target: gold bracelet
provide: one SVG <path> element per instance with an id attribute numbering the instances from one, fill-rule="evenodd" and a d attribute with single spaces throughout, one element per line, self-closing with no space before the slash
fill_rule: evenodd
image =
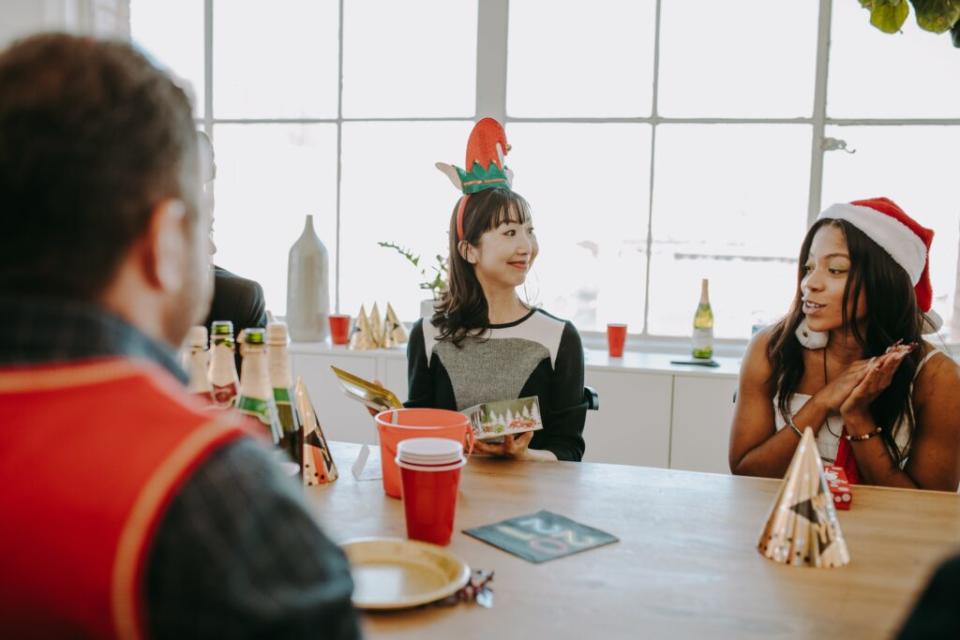
<path id="1" fill-rule="evenodd" d="M 856 435 L 844 434 L 843 436 L 847 441 L 852 442 L 857 442 L 869 440 L 883 431 L 880 427 L 876 427 L 874 431 L 864 434 L 860 435 Z"/>

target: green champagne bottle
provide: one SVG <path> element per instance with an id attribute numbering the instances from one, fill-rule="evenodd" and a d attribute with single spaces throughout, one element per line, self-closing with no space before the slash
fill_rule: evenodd
<path id="1" fill-rule="evenodd" d="M 303 458 L 302 454 L 303 438 L 301 422 L 292 400 L 292 372 L 287 348 L 288 334 L 286 323 L 272 322 L 267 325 L 267 360 L 270 379 L 279 420 L 282 429 L 281 448 L 288 452 L 292 461 L 301 467 Z"/>
<path id="2" fill-rule="evenodd" d="M 242 357 L 240 388 L 237 404 L 239 411 L 250 416 L 261 423 L 275 445 L 279 446 L 282 439 L 282 433 L 268 371 L 264 328 L 250 328 L 241 332 Z"/>
<path id="3" fill-rule="evenodd" d="M 704 278 L 702 282 L 700 300 L 693 320 L 693 343 L 692 354 L 694 358 L 709 359 L 713 357 L 713 334 L 714 318 L 708 295 L 708 279 Z"/>
<path id="4" fill-rule="evenodd" d="M 209 379 L 211 384 L 214 407 L 227 408 L 235 406 L 239 383 L 234 356 L 234 345 L 233 326 L 232 321 L 213 321 L 210 339 L 210 352 Z"/>

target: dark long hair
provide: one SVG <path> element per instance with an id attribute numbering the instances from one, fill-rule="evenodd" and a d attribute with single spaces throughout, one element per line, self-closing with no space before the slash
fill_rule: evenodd
<path id="1" fill-rule="evenodd" d="M 457 233 L 457 205 L 451 215 L 449 230 L 448 288 L 444 291 L 431 320 L 432 324 L 439 329 L 439 340 L 448 340 L 459 347 L 468 335 L 481 335 L 489 328 L 488 305 L 484 293 L 475 273 L 475 267 L 461 255 Z M 508 222 L 526 223 L 530 216 L 530 208 L 526 200 L 515 192 L 506 189 L 492 188 L 469 196 L 463 216 L 464 242 L 476 247 L 484 233 Z"/>
<path id="2" fill-rule="evenodd" d="M 845 288 L 842 321 L 843 330 L 852 335 L 867 357 L 879 356 L 898 340 L 908 343 L 921 343 L 923 317 L 917 305 L 914 290 L 906 271 L 893 260 L 886 251 L 854 226 L 843 220 L 824 219 L 817 222 L 810 228 L 801 246 L 798 268 L 796 293 L 789 312 L 773 329 L 767 353 L 774 369 L 769 382 L 771 395 L 776 394 L 777 407 L 783 415 L 787 415 L 789 402 L 804 374 L 803 349 L 794 333 L 803 320 L 801 283 L 813 238 L 819 229 L 828 225 L 838 228 L 844 235 L 850 257 L 851 267 Z M 870 413 L 895 461 L 899 466 L 905 454 L 895 443 L 895 427 L 905 417 L 911 440 L 916 427 L 910 399 L 911 384 L 923 356 L 922 349 L 916 348 L 901 362 L 890 384 L 870 405 Z M 850 317 L 862 292 L 865 297 L 867 315 L 863 329 Z"/>

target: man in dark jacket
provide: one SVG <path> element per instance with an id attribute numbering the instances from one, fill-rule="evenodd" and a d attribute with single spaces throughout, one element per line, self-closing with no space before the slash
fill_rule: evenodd
<path id="1" fill-rule="evenodd" d="M 233 323 L 235 334 L 239 335 L 242 330 L 253 327 L 265 327 L 268 321 L 263 291 L 260 284 L 255 281 L 244 278 L 218 266 L 214 266 L 214 291 L 210 311 L 204 323 L 209 331 L 214 320 L 228 320 Z M 200 157 L 201 177 L 203 184 L 203 202 L 213 216 L 214 206 L 214 186 L 217 170 L 212 142 L 204 132 L 198 132 L 198 149 Z M 211 255 L 216 254 L 216 246 L 211 237 L 210 244 Z"/>

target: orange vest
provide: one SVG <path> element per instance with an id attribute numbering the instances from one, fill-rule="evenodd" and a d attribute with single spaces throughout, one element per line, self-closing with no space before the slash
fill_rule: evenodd
<path id="1" fill-rule="evenodd" d="M 171 375 L 154 365 L 123 358 L 109 358 L 64 365 L 0 369 L 0 637 L 142 637 L 145 631 L 143 585 L 150 542 L 170 500 L 187 477 L 213 450 L 245 433 L 238 415 L 203 411 Z"/>

